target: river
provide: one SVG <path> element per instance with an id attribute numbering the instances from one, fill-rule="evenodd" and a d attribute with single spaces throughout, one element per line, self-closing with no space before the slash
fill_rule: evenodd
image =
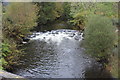
<path id="1" fill-rule="evenodd" d="M 64 29 L 57 29 L 59 30 L 55 30 L 44 32 L 35 32 L 31 35 L 29 35 L 29 37 L 30 41 L 28 43 L 24 44 L 25 51 L 26 53 L 21 59 L 19 63 L 21 64 L 19 67 L 15 68 L 16 69 L 12 72 L 14 73 L 27 78 L 109 78 L 110 76 L 110 75 L 107 71 L 102 69 L 100 64 L 93 59 L 84 52 L 85 50 L 81 45 L 82 41 L 84 40 L 83 37 L 83 33 L 76 30 Z"/>

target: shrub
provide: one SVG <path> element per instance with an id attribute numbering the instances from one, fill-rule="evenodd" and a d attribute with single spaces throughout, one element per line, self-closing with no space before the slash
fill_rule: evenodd
<path id="1" fill-rule="evenodd" d="M 7 6 L 5 7 L 5 11 L 6 11 L 4 15 L 3 16 L 3 32 L 4 30 L 3 34 L 7 35 L 7 39 L 8 37 L 13 38 L 17 39 L 15 40 L 18 41 L 22 38 L 20 37 L 24 37 L 24 35 L 29 33 L 30 29 L 32 29 L 35 25 L 36 27 L 37 14 L 37 10 L 38 12 L 37 6 L 31 3 L 19 3 L 15 2 L 17 3 L 11 3 Z"/>
<path id="2" fill-rule="evenodd" d="M 9 48 L 9 44 L 5 43 L 1 43 L 0 50 L 1 50 L 0 55 L 0 70 L 4 68 L 2 67 L 5 66 L 8 64 L 6 60 L 5 61 L 5 56 L 6 58 L 7 54 L 11 52 Z"/>
<path id="3" fill-rule="evenodd" d="M 111 20 L 109 18 L 97 15 L 93 15 L 95 16 L 92 16 L 89 18 L 87 24 L 86 22 L 85 37 L 85 46 L 87 53 L 91 54 L 92 56 L 99 59 L 105 57 L 103 58 L 108 58 L 108 56 L 111 52 L 113 48 L 115 43 L 117 33 L 116 35 L 115 30 L 116 29 L 113 25 Z"/>
<path id="4" fill-rule="evenodd" d="M 2 27 L 3 32 L 2 47 L 1 51 L 2 57 L 0 59 L 1 63 L 6 65 L 2 67 L 5 69 L 12 69 L 13 64 L 14 65 L 15 65 L 19 64 L 17 62 L 22 55 L 23 52 L 21 48 L 20 49 L 21 45 L 22 44 L 18 44 L 22 42 L 22 38 L 26 37 L 24 36 L 28 34 L 29 34 L 30 30 L 36 26 L 37 15 L 38 9 L 36 4 L 30 3 L 21 3 L 23 2 L 19 3 L 18 2 L 14 3 L 9 3 L 9 5 L 5 6 L 5 13 L 3 15 L 3 29 Z M 7 65 L 4 63 L 7 62 Z"/>

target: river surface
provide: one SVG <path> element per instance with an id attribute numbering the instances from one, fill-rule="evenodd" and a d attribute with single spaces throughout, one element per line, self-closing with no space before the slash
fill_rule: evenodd
<path id="1" fill-rule="evenodd" d="M 24 45 L 25 50 L 26 54 L 22 57 L 19 63 L 21 64 L 19 67 L 15 68 L 14 73 L 24 77 L 31 78 L 109 78 L 110 76 L 106 70 L 102 70 L 101 65 L 102 64 L 97 63 L 94 59 L 89 57 L 88 55 L 84 53 L 85 50 L 82 46 L 81 48 L 81 44 L 83 40 L 83 33 L 75 30 L 63 29 L 58 29 L 60 30 L 55 30 L 44 32 L 35 32 L 31 35 L 29 37 L 30 41 Z"/>

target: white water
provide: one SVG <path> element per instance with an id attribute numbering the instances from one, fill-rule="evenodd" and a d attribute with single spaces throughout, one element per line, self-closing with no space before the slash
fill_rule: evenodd
<path id="1" fill-rule="evenodd" d="M 66 39 L 70 40 L 74 40 L 81 41 L 83 38 L 83 33 L 82 33 L 78 31 L 72 30 L 68 30 L 60 29 L 62 30 L 57 30 L 53 31 L 55 30 L 49 32 L 49 31 L 45 33 L 40 32 L 36 33 L 32 33 L 34 34 L 29 37 L 31 37 L 30 40 L 43 40 L 48 43 L 50 42 L 54 42 L 58 44 L 59 45 L 63 40 L 63 39 L 67 38 Z"/>

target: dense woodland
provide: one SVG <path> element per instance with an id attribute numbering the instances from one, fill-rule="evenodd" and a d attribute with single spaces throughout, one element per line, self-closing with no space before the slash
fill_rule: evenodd
<path id="1" fill-rule="evenodd" d="M 28 34 L 31 34 L 31 31 L 35 31 L 34 30 L 39 28 L 39 31 L 42 27 L 46 26 L 49 27 L 48 25 L 55 23 L 57 22 L 55 21 L 63 21 L 67 24 L 66 28 L 68 28 L 76 30 L 84 30 L 85 38 L 83 42 L 83 47 L 86 48 L 86 52 L 97 60 L 103 62 L 100 60 L 104 60 L 103 65 L 104 63 L 105 68 L 109 70 L 114 77 L 118 77 L 118 67 L 117 69 L 118 63 L 118 53 L 117 55 L 118 47 L 118 35 L 116 31 L 118 26 L 118 3 L 100 2 L 102 3 L 92 2 L 87 3 L 83 2 L 76 3 L 72 2 L 59 2 L 55 3 L 49 2 L 43 2 L 39 3 L 8 3 L 7 5 L 3 3 L 3 35 L 1 53 L 2 54 L 0 58 L 2 67 L 0 67 L 0 69 L 11 70 L 12 70 L 13 67 L 18 65 L 17 60 L 19 60 L 22 55 L 23 57 L 22 53 L 24 53 L 24 50 L 20 48 L 24 45 L 22 43 Z M 40 26 L 43 25 L 45 26 Z"/>

